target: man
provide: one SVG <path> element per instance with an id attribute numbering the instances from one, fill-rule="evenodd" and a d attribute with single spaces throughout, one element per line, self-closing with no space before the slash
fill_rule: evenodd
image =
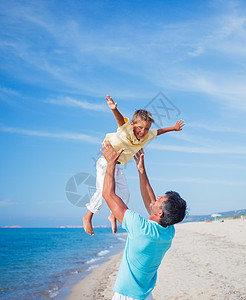
<path id="1" fill-rule="evenodd" d="M 186 202 L 175 192 L 167 192 L 164 196 L 156 198 L 150 184 L 145 170 L 144 161 L 144 154 L 142 149 L 134 156 L 139 174 L 141 194 L 146 208 L 150 215 L 148 220 L 143 219 L 139 214 L 129 210 L 125 203 L 115 193 L 115 183 L 114 174 L 116 162 L 118 158 L 124 150 L 115 151 L 109 141 L 105 141 L 103 145 L 102 153 L 107 161 L 107 168 L 104 180 L 103 192 L 103 196 L 113 214 L 123 227 L 128 232 L 128 236 L 123 257 L 114 287 L 115 294 L 112 300 L 149 300 L 153 299 L 151 292 L 155 285 L 157 277 L 157 271 L 162 260 L 166 252 L 170 247 L 175 231 L 173 224 L 177 223 L 183 220 L 186 210 Z"/>

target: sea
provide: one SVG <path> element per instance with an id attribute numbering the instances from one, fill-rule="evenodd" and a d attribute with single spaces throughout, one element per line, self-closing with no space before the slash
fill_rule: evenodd
<path id="1" fill-rule="evenodd" d="M 0 228 L 0 299 L 32 299 L 52 299 L 63 300 L 69 295 L 71 287 L 86 276 L 96 267 L 108 260 L 110 256 L 120 252 L 124 247 L 126 239 L 125 231 L 119 227 L 117 234 L 113 235 L 111 228 L 94 228 L 95 235 L 91 236 L 85 233 L 83 228 Z"/>

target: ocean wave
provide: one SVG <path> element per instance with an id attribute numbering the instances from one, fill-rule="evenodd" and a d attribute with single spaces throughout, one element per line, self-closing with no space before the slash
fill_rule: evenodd
<path id="1" fill-rule="evenodd" d="M 59 291 L 58 286 L 54 286 L 54 287 L 49 290 L 48 289 L 49 298 L 54 298 L 58 295 Z"/>
<path id="2" fill-rule="evenodd" d="M 125 243 L 126 239 L 127 238 L 119 237 L 118 237 L 116 238 L 120 241 L 124 241 Z"/>
<path id="3" fill-rule="evenodd" d="M 71 270 L 67 273 L 72 274 L 77 274 L 81 272 L 82 271 L 75 270 Z"/>
<path id="4" fill-rule="evenodd" d="M 93 258 L 87 261 L 86 260 L 86 264 L 90 264 L 102 259 L 103 258 Z"/>
<path id="5" fill-rule="evenodd" d="M 98 265 L 92 265 L 89 267 L 88 267 L 87 271 L 90 271 L 94 269 L 95 268 L 99 267 L 101 265 L 96 264 Z"/>
<path id="6" fill-rule="evenodd" d="M 98 255 L 99 256 L 103 256 L 109 253 L 111 251 L 107 250 L 103 250 L 99 252 Z"/>

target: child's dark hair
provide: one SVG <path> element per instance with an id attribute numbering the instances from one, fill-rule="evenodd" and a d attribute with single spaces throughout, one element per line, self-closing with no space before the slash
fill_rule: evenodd
<path id="1" fill-rule="evenodd" d="M 133 123 L 137 123 L 139 121 L 143 120 L 147 122 L 153 124 L 151 123 L 155 123 L 155 122 L 150 112 L 146 110 L 138 109 L 140 110 L 136 110 L 133 116 L 132 121 Z"/>

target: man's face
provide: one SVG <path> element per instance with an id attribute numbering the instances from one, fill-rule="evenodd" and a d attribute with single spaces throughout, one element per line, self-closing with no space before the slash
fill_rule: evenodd
<path id="1" fill-rule="evenodd" d="M 162 209 L 161 209 L 163 202 L 168 200 L 168 196 L 166 195 L 163 196 L 157 196 L 155 203 L 151 204 L 153 203 L 150 204 L 151 212 L 156 215 L 156 214 L 160 213 L 160 209 L 162 213 Z"/>
<path id="2" fill-rule="evenodd" d="M 136 123 L 131 122 L 131 126 L 132 126 L 135 137 L 139 140 L 143 139 L 146 134 L 148 133 L 151 126 L 151 123 L 144 121 L 145 120 L 141 120 Z"/>

